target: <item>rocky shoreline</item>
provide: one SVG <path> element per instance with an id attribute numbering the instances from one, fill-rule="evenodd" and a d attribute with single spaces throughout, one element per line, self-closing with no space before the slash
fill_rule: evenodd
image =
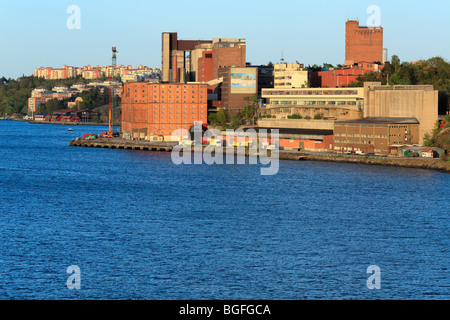
<path id="1" fill-rule="evenodd" d="M 447 173 L 450 173 L 450 161 L 443 161 L 439 159 L 408 158 L 386 158 L 356 157 L 337 156 L 317 155 L 304 155 L 296 154 L 280 153 L 280 159 L 289 160 L 323 161 L 347 163 L 354 163 L 370 165 L 392 166 L 409 168 L 426 169 L 435 170 Z"/>

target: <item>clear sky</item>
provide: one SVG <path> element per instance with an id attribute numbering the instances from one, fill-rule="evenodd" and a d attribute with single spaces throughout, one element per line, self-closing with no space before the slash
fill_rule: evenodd
<path id="1" fill-rule="evenodd" d="M 60 67 L 64 64 L 74 66 L 111 64 L 111 46 L 116 45 L 119 51 L 118 64 L 137 66 L 141 64 L 151 67 L 161 67 L 161 32 L 178 32 L 178 37 L 185 40 L 221 38 L 245 38 L 247 42 L 247 61 L 255 65 L 281 61 L 282 51 L 285 62 L 294 63 L 298 61 L 307 65 L 329 63 L 336 65 L 344 63 L 345 51 L 345 22 L 349 19 L 357 19 L 364 26 L 375 12 L 366 13 L 372 4 L 379 8 L 381 25 L 384 29 L 384 47 L 388 49 L 388 56 L 395 54 L 403 61 L 411 61 L 439 56 L 450 60 L 450 0 L 409 1 L 399 0 L 307 0 L 170 0 L 130 0 L 124 1 L 108 0 L 0 0 L 0 76 L 16 78 L 23 74 L 31 75 L 38 66 Z M 68 29 L 67 21 L 74 13 L 66 11 L 72 4 L 80 8 L 80 28 Z"/>

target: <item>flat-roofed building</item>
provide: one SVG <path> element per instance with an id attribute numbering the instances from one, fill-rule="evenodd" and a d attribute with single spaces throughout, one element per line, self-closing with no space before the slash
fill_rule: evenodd
<path id="1" fill-rule="evenodd" d="M 364 153 L 372 153 L 382 155 L 396 155 L 398 145 L 411 145 L 419 143 L 419 121 L 415 118 L 385 117 L 371 117 L 367 118 L 357 119 L 352 120 L 336 121 L 334 125 L 334 148 L 336 152 L 357 151 Z"/>
<path id="2" fill-rule="evenodd" d="M 279 64 L 274 64 L 274 88 L 284 89 L 285 88 L 304 88 L 309 87 L 308 82 L 308 71 L 304 70 L 303 65 L 298 63 L 294 64 L 283 63 Z"/>
<path id="3" fill-rule="evenodd" d="M 226 108 L 230 110 L 240 110 L 249 103 L 245 98 L 249 99 L 257 95 L 258 79 L 258 67 L 224 67 L 219 69 L 219 77 L 223 80 L 220 89 L 221 100 Z"/>
<path id="4" fill-rule="evenodd" d="M 438 121 L 438 91 L 431 85 L 400 85 L 384 86 L 378 83 L 365 83 L 365 90 L 364 117 L 406 117 L 415 118 L 420 122 L 419 137 L 418 144 L 423 144 L 425 134 L 427 133 L 431 135 L 436 122 Z"/>
<path id="5" fill-rule="evenodd" d="M 204 83 L 151 83 L 134 82 L 124 84 L 122 96 L 122 107 L 121 130 L 126 138 L 154 140 L 169 140 L 173 132 L 177 129 L 182 129 L 189 130 L 194 124 L 207 123 L 207 85 Z"/>
<path id="6" fill-rule="evenodd" d="M 364 88 L 315 88 L 293 89 L 280 89 L 275 88 L 271 89 L 262 89 L 262 97 L 266 102 L 261 110 L 261 115 L 270 115 L 278 119 L 288 119 L 289 116 L 296 115 L 300 118 L 306 119 L 325 118 L 337 120 L 346 119 L 352 119 L 361 117 L 362 112 L 364 105 Z"/>

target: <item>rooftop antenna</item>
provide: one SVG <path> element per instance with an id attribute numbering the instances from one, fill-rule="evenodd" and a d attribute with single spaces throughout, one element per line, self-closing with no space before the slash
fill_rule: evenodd
<path id="1" fill-rule="evenodd" d="M 281 64 L 283 64 L 284 63 L 283 52 L 282 50 L 281 60 Z"/>

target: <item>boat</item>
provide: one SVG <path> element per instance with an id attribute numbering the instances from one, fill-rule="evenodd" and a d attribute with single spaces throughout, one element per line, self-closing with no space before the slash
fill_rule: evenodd
<path id="1" fill-rule="evenodd" d="M 74 129 L 71 128 L 67 129 L 67 131 L 74 131 L 72 130 Z"/>

